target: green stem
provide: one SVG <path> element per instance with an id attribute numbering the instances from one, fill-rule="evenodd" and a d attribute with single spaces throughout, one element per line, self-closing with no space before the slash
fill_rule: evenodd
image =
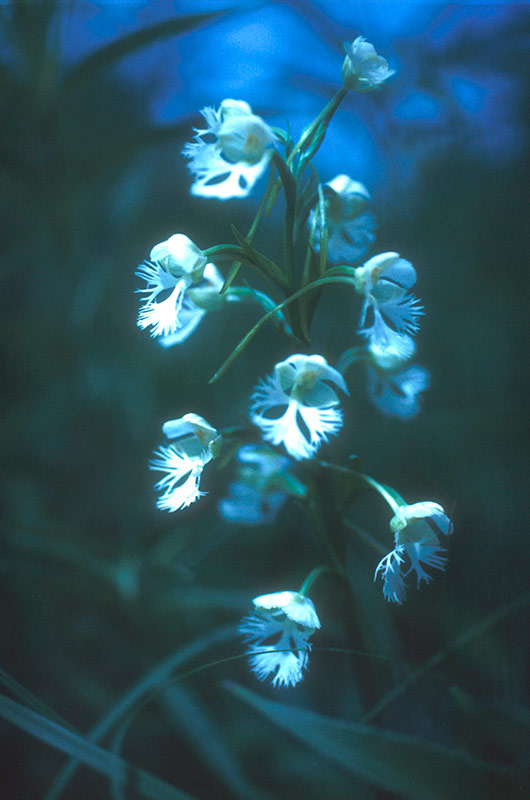
<path id="1" fill-rule="evenodd" d="M 273 317 L 276 317 L 281 323 L 285 331 L 288 335 L 292 335 L 292 331 L 284 315 L 281 310 L 277 310 L 277 305 L 274 300 L 258 290 L 249 287 L 237 286 L 230 289 L 227 297 L 228 301 L 232 300 L 247 299 L 253 299 L 260 303 L 268 312 L 273 311 Z"/>
<path id="2" fill-rule="evenodd" d="M 260 220 L 265 207 L 269 199 L 272 190 L 274 186 L 274 168 L 271 161 L 268 184 L 256 214 L 247 234 L 246 240 L 250 245 L 252 241 Z M 242 264 L 242 260 L 235 260 L 232 264 L 229 274 L 222 291 L 226 291 L 236 277 Z M 215 250 L 215 248 L 210 248 L 210 250 Z M 204 251 L 206 255 L 208 251 Z"/>
<path id="3" fill-rule="evenodd" d="M 346 467 L 342 467 L 325 461 L 319 461 L 318 464 L 323 467 L 340 473 L 353 475 L 368 484 L 382 496 L 390 506 L 395 514 L 401 506 L 406 504 L 404 500 L 395 492 L 396 497 L 384 486 L 366 474 L 352 470 Z M 398 496 L 401 502 L 396 501 Z"/>
<path id="4" fill-rule="evenodd" d="M 321 111 L 316 118 L 302 134 L 299 140 L 290 153 L 285 163 L 290 167 L 293 163 L 297 154 L 307 149 L 310 145 L 316 132 L 321 125 L 327 127 L 333 115 L 348 91 L 343 85 Z M 272 189 L 270 198 L 265 210 L 266 215 L 270 214 L 279 193 L 281 183 L 279 178 L 277 178 Z M 320 140 L 311 153 L 313 156 L 317 151 L 323 138 L 323 135 Z"/>
<path id="5" fill-rule="evenodd" d="M 362 473 L 358 473 L 359 477 L 378 492 L 386 501 L 390 506 L 395 514 L 400 506 L 392 495 L 388 491 L 384 486 L 380 484 L 374 479 L 369 476 Z"/>
<path id="6" fill-rule="evenodd" d="M 300 589 L 299 588 L 298 594 L 305 597 L 310 588 L 319 576 L 325 572 L 331 572 L 333 571 L 329 566 L 325 565 L 320 565 L 312 570 L 306 578 Z"/>

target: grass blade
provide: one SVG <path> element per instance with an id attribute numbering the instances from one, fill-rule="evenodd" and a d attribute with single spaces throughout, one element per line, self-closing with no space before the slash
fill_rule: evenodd
<path id="1" fill-rule="evenodd" d="M 89 766 L 113 780 L 134 790 L 148 800 L 193 800 L 192 796 L 181 791 L 146 771 L 134 767 L 123 759 L 107 752 L 82 736 L 4 696 L 0 696 L 0 716 L 12 724 L 53 747 Z"/>
<path id="2" fill-rule="evenodd" d="M 237 696 L 276 725 L 342 768 L 374 785 L 395 793 L 410 800 L 461 800 L 465 798 L 480 798 L 484 800 L 496 800 L 500 797 L 518 797 L 520 784 L 510 770 L 481 761 L 462 751 L 435 744 L 427 740 L 374 727 L 324 716 L 314 712 L 268 700 L 240 686 L 230 685 L 230 689 Z"/>

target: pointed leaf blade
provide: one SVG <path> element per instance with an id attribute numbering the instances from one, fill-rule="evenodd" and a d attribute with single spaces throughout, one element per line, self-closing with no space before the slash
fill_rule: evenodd
<path id="1" fill-rule="evenodd" d="M 499 796 L 516 797 L 519 791 L 517 777 L 508 770 L 478 760 L 463 751 L 439 745 L 420 738 L 401 734 L 371 726 L 327 717 L 314 712 L 268 700 L 242 687 L 231 684 L 229 688 L 237 696 L 276 725 L 291 734 L 334 763 L 374 785 L 396 793 L 411 800 L 460 800 L 465 797 L 479 797 L 483 800 L 496 800 Z"/>

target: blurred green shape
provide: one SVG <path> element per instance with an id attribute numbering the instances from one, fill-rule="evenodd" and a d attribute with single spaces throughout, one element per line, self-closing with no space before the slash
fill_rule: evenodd
<path id="1" fill-rule="evenodd" d="M 148 800 L 193 800 L 192 796 L 181 791 L 146 771 L 134 767 L 123 759 L 105 751 L 84 737 L 6 697 L 0 696 L 0 716 L 7 721 L 44 742 L 104 774 L 121 785 L 126 785 Z"/>
<path id="2" fill-rule="evenodd" d="M 314 712 L 268 700 L 240 686 L 231 683 L 228 688 L 237 696 L 276 725 L 291 734 L 327 759 L 372 784 L 412 800 L 461 800 L 465 798 L 480 798 L 484 800 L 496 800 L 500 797 L 519 797 L 523 778 L 519 781 L 516 772 L 478 760 L 464 751 L 449 748 L 423 739 L 353 722 L 324 716 Z"/>
<path id="3" fill-rule="evenodd" d="M 119 725 L 123 726 L 120 733 L 122 739 L 138 712 L 153 698 L 158 696 L 172 684 L 171 677 L 173 671 L 211 647 L 234 638 L 235 630 L 231 625 L 220 629 L 215 629 L 205 636 L 181 647 L 144 676 L 114 705 L 92 730 L 87 737 L 87 743 L 98 742 Z M 57 800 L 83 759 L 71 752 L 73 759 L 66 764 L 58 774 L 46 795 L 44 800 Z"/>
<path id="4" fill-rule="evenodd" d="M 140 49 L 172 36 L 181 35 L 220 16 L 225 12 L 196 14 L 172 18 L 146 28 L 142 28 L 105 45 L 76 63 L 63 79 L 62 90 L 73 91 L 86 79 L 93 80 L 95 73 L 112 67 L 118 61 Z"/>

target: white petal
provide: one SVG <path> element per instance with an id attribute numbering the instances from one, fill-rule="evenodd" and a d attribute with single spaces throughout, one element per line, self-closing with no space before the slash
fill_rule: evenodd
<path id="1" fill-rule="evenodd" d="M 191 193 L 196 196 L 213 197 L 220 199 L 227 199 L 235 197 L 246 197 L 268 166 L 271 154 L 267 151 L 260 161 L 254 164 L 248 164 L 244 162 L 228 163 L 221 155 L 214 144 L 203 144 L 202 149 L 195 152 L 189 166 L 195 180 L 191 188 Z"/>
<path id="2" fill-rule="evenodd" d="M 155 489 L 164 491 L 157 503 L 157 507 L 164 510 L 175 511 L 188 506 L 205 493 L 199 492 L 199 482 L 203 467 L 202 462 L 190 458 L 172 445 L 161 447 L 155 454 L 156 458 L 150 464 L 151 469 L 167 473 L 156 485 Z"/>
<path id="3" fill-rule="evenodd" d="M 383 593 L 386 600 L 402 604 L 406 596 L 406 588 L 401 569 L 403 547 L 400 546 L 386 555 L 380 562 L 375 570 L 374 581 L 380 571 L 384 580 Z"/>
<path id="4" fill-rule="evenodd" d="M 261 609 L 270 610 L 280 610 L 292 621 L 313 629 L 320 628 L 320 623 L 313 604 L 310 598 L 301 595 L 296 592 L 288 591 L 283 591 L 260 596 L 255 598 L 253 602 L 257 610 Z"/>
<path id="5" fill-rule="evenodd" d="M 162 347 L 167 348 L 186 341 L 192 334 L 201 322 L 207 312 L 195 306 L 185 299 L 181 308 L 179 316 L 179 320 L 181 327 L 173 333 L 159 338 L 158 342 Z"/>
<path id="6" fill-rule="evenodd" d="M 445 570 L 447 562 L 447 558 L 444 549 L 436 545 L 417 543 L 404 545 L 405 551 L 410 560 L 411 564 L 409 572 L 415 571 L 417 578 L 417 587 L 419 588 L 422 580 L 428 583 L 431 581 L 431 576 L 429 576 L 421 566 L 422 563 L 434 569 Z"/>
<path id="7" fill-rule="evenodd" d="M 156 302 L 155 298 L 159 291 L 154 292 L 155 297 L 147 298 L 140 308 L 138 315 L 137 323 L 140 328 L 144 329 L 148 327 L 152 327 L 151 336 L 155 337 L 160 336 L 166 336 L 175 332 L 176 329 L 180 327 L 179 316 L 185 289 L 185 282 L 179 281 L 175 286 L 170 296 L 160 302 Z"/>

